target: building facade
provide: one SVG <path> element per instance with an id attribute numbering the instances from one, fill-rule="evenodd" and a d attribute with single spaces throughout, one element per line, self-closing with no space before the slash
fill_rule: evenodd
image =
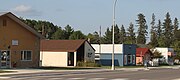
<path id="1" fill-rule="evenodd" d="M 125 66 L 136 65 L 136 45 L 130 44 L 115 44 L 114 47 L 114 52 L 115 66 Z M 112 62 L 112 57 L 113 45 L 111 44 L 92 44 L 92 45 L 96 51 L 95 52 L 95 58 L 96 62 L 102 65 L 107 66 L 111 66 Z"/>
<path id="2" fill-rule="evenodd" d="M 174 49 L 172 48 L 165 48 L 157 47 L 154 49 L 161 53 L 162 57 L 163 56 L 161 60 L 160 59 L 161 63 L 166 63 L 170 65 L 173 65 L 174 63 L 173 59 L 174 53 Z"/>
<path id="3" fill-rule="evenodd" d="M 150 49 L 146 48 L 136 48 L 136 65 L 143 65 L 145 62 L 149 62 L 152 58 L 152 51 L 151 53 Z"/>
<path id="4" fill-rule="evenodd" d="M 69 66 L 73 67 L 77 66 L 77 63 L 80 62 L 95 62 L 95 52 L 94 48 L 90 45 L 88 41 L 84 40 L 41 40 L 41 48 L 40 57 L 41 63 L 40 63 L 42 67 L 69 67 Z"/>
<path id="5" fill-rule="evenodd" d="M 6 12 L 8 13 L 0 13 L 0 57 L 1 55 L 0 64 L 0 68 L 15 68 L 13 67 L 19 68 L 36 67 L 40 66 L 39 65 L 39 61 L 40 45 L 40 39 L 43 38 L 41 35 L 29 26 L 24 23 L 16 16 L 10 12 Z"/>

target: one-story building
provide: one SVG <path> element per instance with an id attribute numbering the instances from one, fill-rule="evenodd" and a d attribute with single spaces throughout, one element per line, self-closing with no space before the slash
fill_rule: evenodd
<path id="1" fill-rule="evenodd" d="M 114 44 L 114 60 L 115 60 L 114 62 L 115 66 L 129 66 L 136 65 L 136 45 L 132 44 Z M 112 58 L 113 46 L 112 44 L 92 44 L 92 45 L 96 51 L 95 52 L 96 57 L 95 58 L 96 62 L 104 66 L 111 66 L 112 62 Z"/>
<path id="2" fill-rule="evenodd" d="M 174 63 L 173 59 L 174 53 L 174 49 L 172 48 L 165 48 L 157 47 L 154 49 L 161 53 L 162 57 L 163 56 L 161 60 L 160 59 L 161 63 L 166 63 L 170 65 L 173 65 Z"/>
<path id="3" fill-rule="evenodd" d="M 27 25 L 23 22 L 16 16 L 12 13 L 10 12 L 2 12 L 4 13 L 0 13 L 0 68 L 14 68 L 12 67 L 20 68 L 35 67 L 39 67 L 39 63 L 40 45 L 40 39 L 44 37 L 43 36 L 34 30 L 34 29 Z"/>
<path id="4" fill-rule="evenodd" d="M 46 67 L 69 67 L 69 66 L 73 67 L 77 66 L 77 62 L 95 62 L 95 50 L 87 40 L 41 40 L 41 47 L 40 56 L 41 66 Z"/>
<path id="5" fill-rule="evenodd" d="M 145 63 L 145 62 L 149 62 L 152 58 L 152 54 L 153 55 L 151 51 L 149 50 L 151 49 L 145 48 L 136 48 L 136 65 L 141 65 Z"/>

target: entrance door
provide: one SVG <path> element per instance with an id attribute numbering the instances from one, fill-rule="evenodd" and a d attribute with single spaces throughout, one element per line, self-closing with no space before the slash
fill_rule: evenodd
<path id="1" fill-rule="evenodd" d="M 10 51 L 4 50 L 2 51 L 0 51 L 0 57 L 1 55 L 0 64 L 0 68 L 10 68 Z"/>
<path id="2" fill-rule="evenodd" d="M 74 66 L 74 52 L 68 52 L 68 66 Z"/>

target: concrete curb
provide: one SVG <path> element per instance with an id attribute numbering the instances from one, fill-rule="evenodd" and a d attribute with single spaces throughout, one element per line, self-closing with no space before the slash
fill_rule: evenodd
<path id="1" fill-rule="evenodd" d="M 28 74 L 39 73 L 54 72 L 69 72 L 76 73 L 77 71 L 80 72 L 102 72 L 113 71 L 110 69 L 95 69 L 81 70 L 49 70 L 35 69 L 2 69 L 5 71 L 12 71 L 14 72 L 6 73 L 0 73 L 0 75 L 6 75 L 21 74 Z M 156 69 L 168 68 L 169 69 L 180 69 L 180 66 L 163 66 L 161 67 L 153 67 L 143 68 L 145 67 L 139 68 L 116 68 L 115 71 L 121 70 L 122 71 L 144 71 L 142 70 L 146 71 Z"/>

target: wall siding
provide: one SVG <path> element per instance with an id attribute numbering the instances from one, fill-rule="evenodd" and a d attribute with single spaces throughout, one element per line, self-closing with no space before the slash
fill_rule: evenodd
<path id="1" fill-rule="evenodd" d="M 68 56 L 67 58 L 68 54 L 67 52 L 48 52 L 44 51 L 42 52 L 41 50 L 41 55 L 40 55 L 42 63 L 42 66 L 47 67 L 67 67 L 67 62 Z"/>
<path id="2" fill-rule="evenodd" d="M 127 55 L 132 55 L 133 58 L 133 55 L 136 56 L 136 45 L 132 44 L 115 44 L 114 48 L 115 52 L 114 50 L 115 56 L 115 66 L 125 66 L 136 65 L 136 57 L 134 57 L 134 64 L 132 60 L 132 63 L 130 63 L 124 64 L 124 60 L 128 61 L 127 60 L 127 56 L 126 58 L 126 60 L 124 56 Z M 112 44 L 101 44 L 101 53 L 99 54 L 99 44 L 92 44 L 92 45 L 95 49 L 96 50 L 95 53 L 98 54 L 100 58 L 96 60 L 97 62 L 103 65 L 110 66 L 111 66 L 112 60 Z"/>
<path id="3" fill-rule="evenodd" d="M 105 54 L 108 53 L 112 53 L 113 49 L 112 50 L 113 45 L 111 44 L 101 44 L 101 48 L 101 53 Z M 123 49 L 123 45 L 121 44 L 115 44 L 114 47 L 114 53 L 122 54 L 123 52 L 122 47 Z M 99 53 L 99 47 L 100 45 L 98 44 L 92 44 L 92 45 L 96 51 L 95 52 L 95 53 Z"/>
<path id="4" fill-rule="evenodd" d="M 112 64 L 112 53 L 107 53 L 105 54 L 101 54 L 100 59 L 100 61 L 101 65 L 106 66 L 111 66 Z M 116 57 L 114 57 L 115 61 L 115 63 L 114 61 L 115 66 L 123 66 L 123 55 L 121 54 L 116 54 L 116 52 L 114 56 Z"/>
<path id="5" fill-rule="evenodd" d="M 134 44 L 123 44 L 123 55 L 131 55 L 133 58 L 133 55 L 137 56 L 136 55 L 136 45 Z M 135 58 L 134 57 L 135 61 L 134 64 L 132 60 L 130 61 L 133 63 L 128 63 L 123 65 L 126 66 L 132 66 L 136 65 L 136 56 Z M 125 58 L 125 57 L 124 56 L 124 58 Z M 126 60 L 127 60 L 127 59 L 126 58 Z"/>
<path id="6" fill-rule="evenodd" d="M 8 50 L 7 46 L 11 46 L 10 47 L 9 51 L 10 49 L 11 59 L 11 64 L 15 63 L 15 62 L 17 63 L 16 67 L 20 68 L 35 67 L 39 67 L 39 60 L 40 44 L 40 38 L 39 38 L 35 35 L 16 22 L 10 18 L 6 16 L 1 16 L 0 19 L 6 19 L 7 21 L 7 26 L 0 26 L 0 49 L 3 50 Z M 32 51 L 32 61 L 21 61 L 21 51 L 23 50 L 28 50 Z M 19 44 L 15 46 L 13 45 L 12 44 L 12 40 L 18 40 L 18 42 Z"/>
<path id="7" fill-rule="evenodd" d="M 156 47 L 158 48 L 154 48 L 161 53 L 162 53 L 162 56 L 166 59 L 166 63 L 172 62 L 172 60 L 169 61 L 170 58 L 168 58 L 168 52 L 170 52 L 174 53 L 174 52 L 173 48 L 162 48 Z"/>
<path id="8" fill-rule="evenodd" d="M 84 52 L 85 56 L 85 61 L 88 62 L 95 62 L 95 53 L 94 49 L 90 46 L 88 42 L 85 42 L 85 54 Z M 91 55 L 90 56 L 90 54 L 91 54 Z"/>

